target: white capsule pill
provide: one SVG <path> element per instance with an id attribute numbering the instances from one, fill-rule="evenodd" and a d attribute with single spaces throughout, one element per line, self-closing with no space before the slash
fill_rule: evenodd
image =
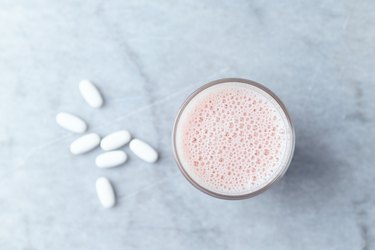
<path id="1" fill-rule="evenodd" d="M 87 126 L 86 122 L 77 116 L 74 115 L 70 113 L 65 112 L 61 112 L 57 114 L 56 119 L 57 124 L 66 129 L 72 132 L 78 133 L 82 133 L 86 131 L 87 127 Z"/>
<path id="2" fill-rule="evenodd" d="M 102 149 L 107 151 L 117 149 L 123 146 L 129 142 L 131 138 L 131 137 L 130 133 L 126 130 L 122 130 L 120 131 L 114 132 L 104 137 L 101 142 L 100 145 Z"/>
<path id="3" fill-rule="evenodd" d="M 103 153 L 97 156 L 95 162 L 98 168 L 109 168 L 118 166 L 126 162 L 127 158 L 127 155 L 124 151 L 118 150 L 114 151 L 111 151 Z"/>
<path id="4" fill-rule="evenodd" d="M 100 142 L 100 136 L 95 133 L 89 133 L 91 134 L 87 134 L 80 137 L 71 143 L 70 148 L 71 153 L 76 155 L 85 153 L 92 150 L 98 146 Z"/>
<path id="5" fill-rule="evenodd" d="M 94 108 L 98 108 L 102 106 L 103 104 L 103 99 L 101 94 L 96 86 L 91 82 L 87 80 L 82 80 L 79 84 L 79 89 L 81 94 L 84 99 L 90 106 Z"/>
<path id="6" fill-rule="evenodd" d="M 97 195 L 99 199 L 100 202 L 104 208 L 110 208 L 114 206 L 116 202 L 116 199 L 114 190 L 110 182 L 107 178 L 103 177 L 101 177 L 96 180 L 96 187 Z"/>
<path id="7" fill-rule="evenodd" d="M 158 158 L 158 154 L 155 149 L 154 150 L 151 146 L 144 142 L 138 139 L 134 139 L 130 142 L 129 146 L 130 150 L 137 156 L 143 160 L 147 162 L 152 163 L 156 162 Z"/>

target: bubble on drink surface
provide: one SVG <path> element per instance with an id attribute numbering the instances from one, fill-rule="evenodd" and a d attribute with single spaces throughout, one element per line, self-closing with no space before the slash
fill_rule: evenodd
<path id="1" fill-rule="evenodd" d="M 270 181 L 279 170 L 286 151 L 288 136 L 285 114 L 281 112 L 279 106 L 267 99 L 265 95 L 255 91 L 247 91 L 242 88 L 229 87 L 210 92 L 194 104 L 182 127 L 182 152 L 189 168 L 193 171 L 195 177 L 206 186 L 220 193 L 231 194 L 246 193 L 257 189 Z"/>

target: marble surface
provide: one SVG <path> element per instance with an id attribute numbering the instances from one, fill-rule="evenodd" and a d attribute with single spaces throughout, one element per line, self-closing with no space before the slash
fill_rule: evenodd
<path id="1" fill-rule="evenodd" d="M 0 250 L 85 249 L 232 249 L 339 249 L 375 249 L 375 173 L 374 162 L 375 74 L 375 2 L 370 0 L 358 1 L 216 1 L 212 0 L 194 1 L 94 0 L 90 1 L 0 0 Z M 170 137 L 173 119 L 179 106 L 188 94 L 203 83 L 223 77 L 243 77 L 263 83 L 276 92 L 288 107 L 295 123 L 297 139 L 295 157 L 285 177 L 269 191 L 255 198 L 241 201 L 224 201 L 207 196 L 190 185 L 179 172 L 172 157 Z M 55 114 L 60 111 L 70 111 L 80 115 L 90 123 L 90 130 L 103 134 L 125 128 L 159 149 L 162 158 L 157 165 L 145 164 L 131 155 L 128 164 L 117 169 L 101 170 L 94 167 L 94 159 L 100 150 L 78 157 L 69 154 L 68 146 L 75 137 L 55 125 Z M 96 111 L 84 103 L 78 92 L 77 83 L 85 77 L 98 83 L 106 99 L 106 106 Z M 113 181 L 119 198 L 117 207 L 111 210 L 102 210 L 96 197 L 94 185 L 98 176 L 106 176 Z"/>

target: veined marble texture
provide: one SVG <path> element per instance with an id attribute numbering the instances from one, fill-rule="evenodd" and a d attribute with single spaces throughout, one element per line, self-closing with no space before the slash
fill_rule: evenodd
<path id="1" fill-rule="evenodd" d="M 358 1 L 259 1 L 194 1 L 94 0 L 90 1 L 0 0 L 0 250 L 165 249 L 260 250 L 375 249 L 375 131 L 375 1 L 368 0 Z M 240 201 L 226 201 L 210 197 L 195 189 L 180 173 L 173 159 L 171 145 L 171 131 L 174 118 L 181 103 L 195 89 L 206 82 L 225 77 L 248 78 L 264 84 L 278 94 L 290 111 L 296 130 L 296 150 L 294 159 L 285 177 L 270 190 L 254 198 Z M 106 170 L 96 168 L 94 162 L 99 149 L 82 156 L 71 156 L 68 146 L 77 136 L 63 130 L 55 124 L 55 114 L 60 111 L 72 112 L 87 120 L 90 130 L 103 136 L 119 129 L 127 129 L 159 150 L 161 160 L 155 165 L 144 163 L 129 152 L 129 161 L 121 168 Z M 119 203 L 114 209 L 106 210 L 101 207 L 95 194 L 95 180 L 100 176 L 107 176 L 115 186 Z M 79 95 L 78 82 L 87 77 L 99 86 L 105 98 L 105 106 L 98 110 L 90 108 Z"/>

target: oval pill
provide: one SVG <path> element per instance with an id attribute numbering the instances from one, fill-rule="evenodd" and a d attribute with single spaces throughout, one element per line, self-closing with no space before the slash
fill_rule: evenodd
<path id="1" fill-rule="evenodd" d="M 71 153 L 76 155 L 85 153 L 91 150 L 92 150 L 98 146 L 100 142 L 100 136 L 95 133 L 89 133 L 91 134 L 87 134 L 80 137 L 71 143 L 70 148 Z"/>
<path id="2" fill-rule="evenodd" d="M 112 151 L 103 153 L 97 156 L 95 162 L 98 168 L 109 168 L 118 166 L 126 162 L 127 158 L 127 154 L 124 151 L 118 150 L 114 151 Z"/>
<path id="3" fill-rule="evenodd" d="M 131 137 L 130 133 L 126 130 L 121 130 L 112 133 L 104 137 L 101 142 L 100 145 L 102 149 L 107 151 L 110 150 L 118 149 L 126 144 L 130 141 Z"/>
<path id="4" fill-rule="evenodd" d="M 91 82 L 88 80 L 82 80 L 79 84 L 79 89 L 81 94 L 83 98 L 90 106 L 94 108 L 98 108 L 102 106 L 103 104 L 103 98 L 100 92 L 96 86 Z"/>
<path id="5" fill-rule="evenodd" d="M 143 160 L 147 162 L 152 163 L 156 162 L 158 158 L 158 154 L 156 150 L 149 145 L 143 141 L 138 139 L 134 139 L 130 142 L 129 146 L 130 150 L 137 156 Z"/>
<path id="6" fill-rule="evenodd" d="M 70 113 L 65 112 L 61 112 L 57 114 L 56 119 L 57 124 L 59 125 L 63 128 L 72 132 L 77 133 L 82 133 L 86 131 L 87 130 L 87 126 L 86 122 L 77 116 Z"/>
<path id="7" fill-rule="evenodd" d="M 111 183 L 106 177 L 101 177 L 96 180 L 96 190 L 98 198 L 100 202 L 104 208 L 110 208 L 114 206 L 116 202 L 115 192 Z"/>

